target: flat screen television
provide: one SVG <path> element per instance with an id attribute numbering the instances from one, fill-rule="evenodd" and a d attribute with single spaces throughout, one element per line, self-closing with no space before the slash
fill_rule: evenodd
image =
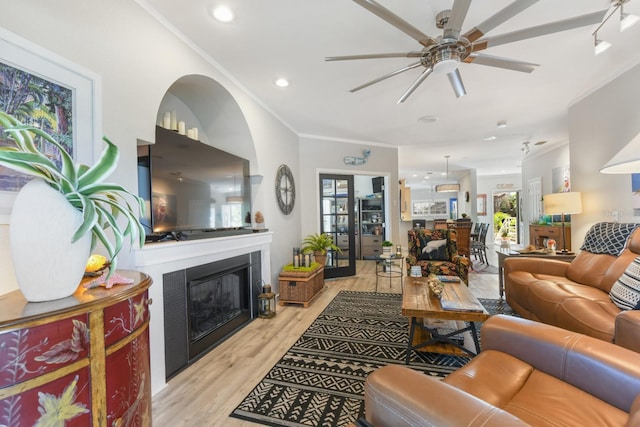
<path id="1" fill-rule="evenodd" d="M 222 234 L 230 234 L 250 232 L 251 218 L 250 172 L 249 161 L 209 145 L 161 127 L 156 127 L 156 143 L 138 147 L 138 193 L 145 201 L 147 210 L 142 222 L 152 240 L 156 237 L 170 234 L 182 239 L 208 237 L 216 237 L 215 232 Z"/>

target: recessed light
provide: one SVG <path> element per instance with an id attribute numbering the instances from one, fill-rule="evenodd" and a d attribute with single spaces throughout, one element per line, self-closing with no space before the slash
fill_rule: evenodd
<path id="1" fill-rule="evenodd" d="M 275 85 L 279 87 L 284 88 L 289 86 L 289 82 L 287 79 L 283 78 L 279 78 L 275 80 Z"/>
<path id="2" fill-rule="evenodd" d="M 482 139 L 485 141 L 492 141 L 496 139 L 496 136 L 489 136 Z"/>
<path id="3" fill-rule="evenodd" d="M 539 141 L 534 144 L 537 146 L 543 145 L 548 142 L 546 141 Z"/>
<path id="4" fill-rule="evenodd" d="M 497 128 L 503 128 L 507 127 L 507 122 L 503 120 L 504 121 L 498 121 L 497 124 Z"/>
<path id="5" fill-rule="evenodd" d="M 212 14 L 214 18 L 220 22 L 227 23 L 234 21 L 234 13 L 229 7 L 225 6 L 218 6 L 213 9 Z"/>

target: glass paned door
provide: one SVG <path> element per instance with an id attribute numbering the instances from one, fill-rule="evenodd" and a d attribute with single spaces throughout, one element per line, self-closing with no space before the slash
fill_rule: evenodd
<path id="1" fill-rule="evenodd" d="M 321 228 L 320 232 L 329 234 L 341 251 L 330 250 L 327 254 L 327 260 L 325 270 L 325 278 L 341 277 L 355 275 L 355 230 L 354 193 L 354 181 L 353 176 L 345 175 L 320 174 L 320 204 Z"/>

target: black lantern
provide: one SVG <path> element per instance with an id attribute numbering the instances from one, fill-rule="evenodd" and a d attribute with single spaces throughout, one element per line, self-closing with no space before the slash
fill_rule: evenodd
<path id="1" fill-rule="evenodd" d="M 260 318 L 273 318 L 276 314 L 276 307 L 275 300 L 276 294 L 271 291 L 271 286 L 267 284 L 262 286 L 262 292 L 258 296 L 258 314 Z"/>

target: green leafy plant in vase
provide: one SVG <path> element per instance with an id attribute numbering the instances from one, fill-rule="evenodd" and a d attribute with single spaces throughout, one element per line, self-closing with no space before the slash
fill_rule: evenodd
<path id="1" fill-rule="evenodd" d="M 332 237 L 326 233 L 317 233 L 305 237 L 302 243 L 301 250 L 303 253 L 308 252 L 313 252 L 316 261 L 322 265 L 325 265 L 326 261 L 326 254 L 329 249 L 337 252 L 341 252 L 341 250 L 334 242 Z"/>
<path id="2" fill-rule="evenodd" d="M 385 240 L 381 243 L 383 250 L 383 254 L 388 255 L 390 255 L 393 244 L 391 241 Z"/>
<path id="3" fill-rule="evenodd" d="M 115 170 L 119 157 L 118 148 L 106 138 L 102 138 L 107 146 L 96 163 L 92 166 L 74 163 L 67 151 L 50 135 L 36 127 L 24 125 L 18 120 L 4 111 L 0 111 L 0 126 L 4 128 L 4 134 L 15 144 L 0 147 L 0 165 L 36 178 L 24 186 L 16 198 L 12 211 L 10 229 L 10 245 L 18 285 L 29 301 L 42 301 L 60 298 L 71 295 L 77 287 L 84 273 L 84 268 L 91 251 L 99 241 L 110 258 L 110 267 L 107 279 L 116 271 L 117 257 L 127 237 L 131 244 L 144 245 L 145 233 L 138 218 L 144 211 L 144 201 L 117 184 L 104 181 Z M 59 166 L 37 147 L 46 141 L 59 151 L 61 162 Z M 67 234 L 61 230 L 66 222 L 73 222 L 71 232 Z M 79 258 L 71 267 L 68 263 L 73 256 Z M 46 241 L 47 236 L 53 234 L 52 241 Z M 30 270 L 36 274 L 35 278 L 29 276 Z M 50 262 L 49 267 L 44 267 L 45 260 Z M 54 206 L 59 206 L 62 211 L 55 211 Z"/>

